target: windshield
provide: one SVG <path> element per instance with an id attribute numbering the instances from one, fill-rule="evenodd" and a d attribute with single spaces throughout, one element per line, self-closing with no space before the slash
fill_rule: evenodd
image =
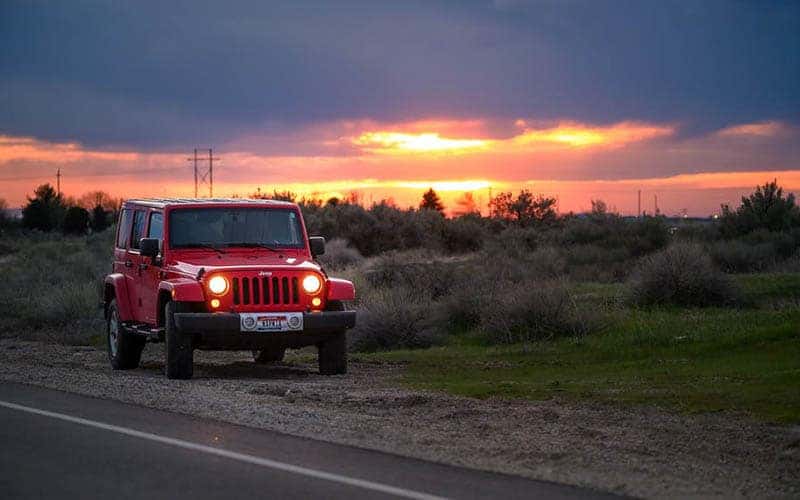
<path id="1" fill-rule="evenodd" d="M 262 246 L 286 248 L 303 248 L 305 245 L 298 213 L 292 209 L 240 208 L 221 207 L 219 208 L 175 209 L 170 212 L 169 221 L 169 240 L 171 248 L 180 248 L 210 246 L 215 247 L 248 246 Z"/>

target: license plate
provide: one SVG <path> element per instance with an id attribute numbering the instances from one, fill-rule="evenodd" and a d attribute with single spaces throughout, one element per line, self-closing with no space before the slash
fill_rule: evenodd
<path id="1" fill-rule="evenodd" d="M 303 329 L 303 317 L 302 313 L 242 313 L 240 316 L 240 330 L 243 332 L 275 332 L 298 331 Z"/>

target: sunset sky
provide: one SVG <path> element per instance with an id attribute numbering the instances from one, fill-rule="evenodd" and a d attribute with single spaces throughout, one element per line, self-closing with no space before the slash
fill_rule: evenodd
<path id="1" fill-rule="evenodd" d="M 36 2 L 4 0 L 0 7 L 0 197 L 18 207 L 40 182 L 55 182 L 55 171 L 61 168 L 63 193 L 74 196 L 99 188 L 117 196 L 190 196 L 193 192 L 192 168 L 186 160 L 194 148 L 215 148 L 215 194 L 221 196 L 288 189 L 307 196 L 326 197 L 357 192 L 365 203 L 391 197 L 399 206 L 416 205 L 425 189 L 433 186 L 449 205 L 468 191 L 485 206 L 490 192 L 525 189 L 557 196 L 560 212 L 588 210 L 591 198 L 601 198 L 622 213 L 636 213 L 637 190 L 642 190 L 644 208 L 652 212 L 655 195 L 663 212 L 708 215 L 772 178 L 800 194 L 800 2 L 589 1 L 555 0 L 264 2 L 114 2 L 96 1 Z"/>

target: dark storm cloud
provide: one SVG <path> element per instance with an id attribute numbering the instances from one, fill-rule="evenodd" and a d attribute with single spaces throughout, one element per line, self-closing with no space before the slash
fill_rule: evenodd
<path id="1" fill-rule="evenodd" d="M 365 118 L 390 121 L 437 117 L 568 119 L 596 123 L 630 120 L 682 123 L 684 133 L 703 132 L 728 125 L 763 120 L 800 120 L 800 2 L 572 2 L 507 0 L 493 2 L 288 2 L 284 4 L 229 2 L 206 4 L 198 2 L 1 2 L 0 13 L 0 134 L 35 136 L 47 140 L 75 140 L 97 147 L 126 146 L 160 148 L 222 142 L 265 125 L 291 128 L 331 120 Z"/>

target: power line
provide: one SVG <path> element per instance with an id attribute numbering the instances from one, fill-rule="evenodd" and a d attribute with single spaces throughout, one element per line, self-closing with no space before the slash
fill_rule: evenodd
<path id="1" fill-rule="evenodd" d="M 213 148 L 203 149 L 194 148 L 193 156 L 186 160 L 193 163 L 194 177 L 194 190 L 195 198 L 198 198 L 198 189 L 201 184 L 207 184 L 209 187 L 209 197 L 213 197 L 213 167 L 214 161 L 218 161 L 220 159 L 213 157 Z M 202 162 L 207 162 L 208 168 L 204 170 L 199 170 L 198 167 Z M 207 151 L 208 156 L 204 157 L 198 156 L 198 151 Z"/>

